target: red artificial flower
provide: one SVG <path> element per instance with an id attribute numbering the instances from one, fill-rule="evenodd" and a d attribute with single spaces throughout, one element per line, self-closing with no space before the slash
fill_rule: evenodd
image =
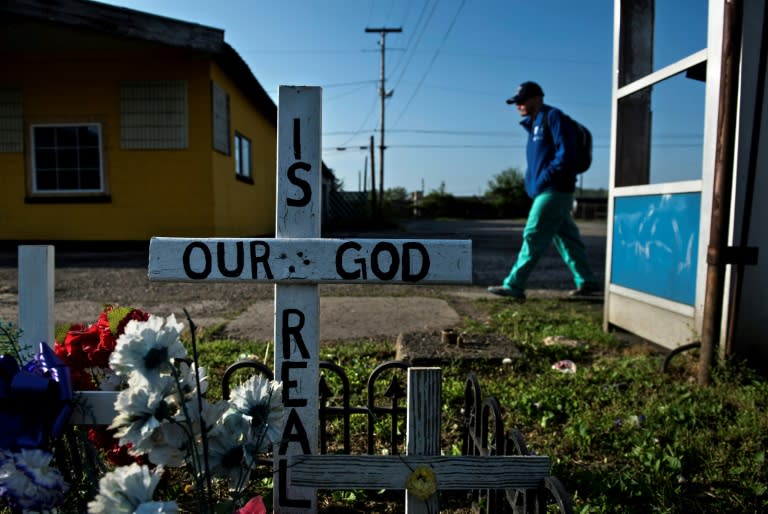
<path id="1" fill-rule="evenodd" d="M 149 314 L 137 309 L 116 307 L 111 305 L 107 305 L 96 322 L 89 326 L 76 324 L 71 326 L 67 332 L 63 342 L 56 341 L 54 347 L 55 352 L 70 368 L 73 379 L 73 385 L 76 390 L 92 390 L 97 389 L 98 385 L 87 370 L 89 368 L 96 368 L 109 369 L 109 358 L 116 346 L 117 338 L 124 333 L 125 326 L 131 320 L 148 321 Z"/>
<path id="2" fill-rule="evenodd" d="M 117 340 L 123 333 L 128 322 L 132 320 L 145 321 L 149 320 L 149 314 L 137 309 L 132 309 L 120 308 L 110 305 L 105 307 L 96 323 L 99 333 L 99 344 L 97 348 L 90 356 L 92 362 L 97 366 L 107 368 L 109 364 L 109 356 L 115 349 Z M 119 320 L 115 323 L 114 315 L 121 316 Z"/>
<path id="3" fill-rule="evenodd" d="M 116 466 L 122 466 L 134 463 L 150 465 L 146 455 L 142 455 L 136 456 L 129 454 L 130 444 L 121 446 L 118 439 L 114 437 L 116 429 L 111 430 L 104 426 L 92 426 L 88 429 L 87 436 L 89 441 L 97 448 L 105 452 L 107 460 L 112 464 Z"/>
<path id="4" fill-rule="evenodd" d="M 238 510 L 236 514 L 266 514 L 266 508 L 264 504 L 261 496 L 256 496 L 249 500 L 244 506 Z"/>
<path id="5" fill-rule="evenodd" d="M 54 352 L 69 366 L 74 390 L 97 390 L 99 385 L 93 374 L 94 368 L 109 369 L 109 358 L 116 346 L 117 338 L 124 333 L 125 327 L 130 320 L 148 321 L 149 314 L 136 309 L 107 305 L 100 314 L 98 320 L 90 326 L 76 324 L 71 326 L 67 332 L 63 342 L 55 341 Z M 104 451 L 109 462 L 115 465 L 126 465 L 135 462 L 142 464 L 148 464 L 146 456 L 134 457 L 128 453 L 129 446 L 120 446 L 118 440 L 114 438 L 115 430 L 108 430 L 106 426 L 99 426 L 88 429 L 88 438 L 95 447 Z"/>
<path id="6" fill-rule="evenodd" d="M 69 366 L 73 388 L 77 390 L 95 390 L 97 386 L 88 370 L 91 366 L 89 352 L 98 346 L 99 337 L 97 328 L 93 326 L 87 328 L 83 325 L 76 324 L 71 326 L 66 335 L 63 342 L 56 341 L 54 345 L 54 352 Z"/>
<path id="7" fill-rule="evenodd" d="M 92 327 L 87 327 L 84 325 L 74 324 L 69 329 L 63 342 L 62 343 L 56 342 L 54 352 L 61 358 L 65 360 L 70 367 L 88 367 L 89 363 L 87 349 L 98 345 L 98 332 Z"/>
<path id="8" fill-rule="evenodd" d="M 141 321 L 149 321 L 150 314 L 142 311 L 138 309 L 133 309 L 129 314 L 122 318 L 122 319 L 118 324 L 116 332 L 117 336 L 122 335 L 128 322 L 132 320 Z"/>

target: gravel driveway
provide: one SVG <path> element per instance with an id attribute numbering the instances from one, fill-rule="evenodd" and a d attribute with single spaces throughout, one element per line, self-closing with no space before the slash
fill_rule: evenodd
<path id="1" fill-rule="evenodd" d="M 440 329 L 458 324 L 463 316 L 472 316 L 472 301 L 477 298 L 497 298 L 485 292 L 486 286 L 498 283 L 511 265 L 520 243 L 523 222 L 511 220 L 414 220 L 405 223 L 401 230 L 358 233 L 334 233 L 326 236 L 346 238 L 453 239 L 471 239 L 473 243 L 473 284 L 466 286 L 446 286 L 321 284 L 321 339 L 326 340 L 393 335 L 401 332 Z M 150 282 L 147 277 L 148 245 L 127 245 L 105 249 L 93 244 L 88 248 L 69 244 L 56 247 L 55 304 L 57 323 L 93 322 L 105 303 L 137 307 L 156 314 L 180 313 L 186 308 L 198 326 L 222 325 L 225 333 L 232 336 L 259 339 L 272 338 L 273 286 L 269 284 L 245 283 L 188 283 Z M 569 273 L 554 249 L 550 249 L 531 276 L 529 296 L 560 296 L 573 287 Z M 7 245 L 0 249 L 0 320 L 16 322 L 17 313 L 17 248 Z M 605 252 L 605 222 L 579 222 L 592 264 L 599 276 L 603 276 Z"/>

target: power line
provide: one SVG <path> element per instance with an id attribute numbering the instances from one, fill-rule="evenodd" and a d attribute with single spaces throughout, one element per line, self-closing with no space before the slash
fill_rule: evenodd
<path id="1" fill-rule="evenodd" d="M 428 134 L 451 135 L 487 136 L 497 136 L 506 137 L 519 135 L 517 132 L 477 131 L 460 130 L 462 131 L 444 130 L 418 129 L 388 129 L 388 133 L 405 133 Z M 335 131 L 331 132 L 323 132 L 324 137 L 325 136 L 355 134 L 358 132 L 346 131 Z"/>
<path id="2" fill-rule="evenodd" d="M 376 79 L 367 80 L 348 82 L 343 83 L 323 84 L 321 87 L 325 88 L 342 87 L 357 85 L 367 85 L 376 83 Z"/>
<path id="3" fill-rule="evenodd" d="M 324 101 L 329 101 L 344 97 L 355 93 L 367 87 L 370 84 L 364 84 L 342 93 L 336 94 L 336 95 L 325 98 Z"/>
<path id="4" fill-rule="evenodd" d="M 363 129 L 368 122 L 368 120 L 372 114 L 375 108 L 376 104 L 376 98 L 374 97 L 373 101 L 369 110 L 367 114 L 358 128 L 344 143 L 338 146 L 348 146 L 350 141 L 359 134 L 363 131 Z M 373 132 L 375 129 L 369 131 Z M 368 130 L 365 131 L 368 132 Z"/>
<path id="5" fill-rule="evenodd" d="M 435 1 L 425 23 L 424 23 L 419 30 L 419 24 L 423 18 L 424 13 L 429 5 L 429 0 L 427 0 L 424 5 L 418 19 L 414 32 L 406 45 L 406 49 L 410 49 L 411 51 L 400 74 L 396 80 L 395 85 L 393 89 L 397 89 L 413 57 L 416 53 L 416 50 L 420 44 L 422 38 L 426 31 L 426 29 L 430 22 L 438 4 L 438 0 Z M 396 71 L 405 58 L 404 55 L 395 65 L 393 69 L 393 73 Z M 411 50 L 411 45 L 412 38 L 417 35 L 416 32 L 418 32 L 418 37 L 415 46 Z"/>
<path id="6" fill-rule="evenodd" d="M 428 129 L 388 129 L 388 133 L 406 133 L 425 134 L 448 135 L 482 136 L 499 137 L 523 137 L 523 133 L 518 131 L 485 131 L 479 130 L 475 131 L 469 130 L 450 130 Z M 685 134 L 663 133 L 653 135 L 653 140 L 662 139 L 701 139 L 704 134 L 691 133 Z M 358 134 L 361 130 L 355 131 L 336 131 L 324 132 L 322 136 L 328 136 Z M 606 138 L 609 136 L 601 136 L 598 134 L 593 134 L 594 138 Z M 370 131 L 376 131 L 376 128 L 371 128 Z"/>
<path id="7" fill-rule="evenodd" d="M 400 145 L 397 144 L 388 146 L 387 148 L 400 148 L 413 149 L 426 148 L 459 149 L 520 149 L 525 148 L 525 145 L 463 145 L 419 144 L 404 144 Z M 327 153 L 334 152 L 346 151 L 346 147 L 324 147 L 322 150 Z"/>
<path id="8" fill-rule="evenodd" d="M 399 121 L 405 113 L 418 92 L 440 53 L 462 9 L 465 4 L 465 0 L 462 0 L 454 16 L 441 41 L 439 46 L 417 86 L 403 109 L 394 124 L 396 126 Z"/>
<path id="9" fill-rule="evenodd" d="M 252 49 L 248 50 L 239 50 L 238 54 L 341 54 L 360 53 L 366 51 L 362 49 L 355 50 L 345 49 L 315 49 L 311 50 L 305 49 Z"/>

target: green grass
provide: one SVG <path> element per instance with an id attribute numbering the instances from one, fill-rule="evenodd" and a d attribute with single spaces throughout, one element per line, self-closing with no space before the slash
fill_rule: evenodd
<path id="1" fill-rule="evenodd" d="M 662 373 L 663 355 L 648 345 L 627 342 L 601 329 L 602 305 L 551 300 L 533 300 L 521 305 L 506 301 L 478 302 L 477 307 L 486 314 L 479 320 L 465 320 L 463 330 L 474 333 L 501 333 L 516 341 L 523 355 L 511 364 L 453 362 L 443 365 L 444 450 L 450 452 L 458 443 L 464 384 L 470 370 L 478 375 L 484 395 L 496 395 L 503 408 L 506 428 L 518 427 L 532 451 L 553 458 L 553 474 L 560 478 L 572 496 L 577 513 L 623 513 L 762 512 L 768 510 L 768 473 L 765 463 L 765 449 L 768 442 L 768 381 L 737 363 L 727 363 L 715 368 L 712 386 L 701 388 L 694 380 L 698 355 L 695 351 L 675 357 L 666 373 Z M 349 373 L 353 391 L 362 394 L 368 374 L 379 364 L 393 357 L 393 342 L 356 341 L 322 347 L 320 359 L 333 361 Z M 211 368 L 211 375 L 216 377 L 224 364 L 250 347 L 239 342 L 218 340 L 200 344 L 201 362 Z M 337 495 L 333 497 L 352 510 L 357 502 L 361 512 L 370 508 L 371 495 Z M 543 346 L 542 340 L 548 336 L 562 336 L 582 342 L 577 348 L 562 345 Z M 577 372 L 569 375 L 551 369 L 552 362 L 567 358 L 576 362 Z M 253 354 L 263 355 L 263 343 L 252 348 Z M 352 402 L 362 406 L 362 397 Z"/>
<path id="2" fill-rule="evenodd" d="M 666 373 L 661 372 L 664 355 L 649 345 L 633 342 L 603 331 L 601 304 L 532 299 L 522 305 L 506 301 L 476 301 L 477 317 L 464 320 L 462 330 L 475 334 L 502 334 L 514 340 L 523 354 L 510 364 L 456 360 L 443 365 L 443 450 L 450 454 L 458 448 L 465 381 L 470 370 L 478 376 L 484 396 L 495 395 L 502 406 L 505 428 L 519 428 L 532 452 L 552 457 L 554 475 L 558 477 L 572 496 L 576 513 L 756 513 L 768 511 L 768 471 L 765 460 L 768 443 L 768 381 L 735 361 L 715 367 L 711 387 L 699 387 L 695 379 L 698 354 L 694 351 L 675 356 Z M 394 341 L 363 340 L 322 346 L 320 358 L 340 365 L 348 374 L 354 394 L 352 405 L 363 405 L 366 380 L 375 366 L 394 358 Z M 271 365 L 274 348 L 264 341 L 247 342 L 223 339 L 219 330 L 211 329 L 197 333 L 200 363 L 207 368 L 211 379 L 210 397 L 220 397 L 223 371 L 237 359 L 253 355 Z M 323 493 L 319 502 L 322 512 L 400 512 L 402 507 L 392 495 L 356 491 Z M 562 359 L 574 360 L 577 372 L 569 375 L 551 369 L 552 363 Z M 541 341 L 550 336 L 561 336 L 581 342 L 576 348 L 562 344 L 544 345 Z M 356 422 L 353 429 L 362 431 L 364 423 Z"/>

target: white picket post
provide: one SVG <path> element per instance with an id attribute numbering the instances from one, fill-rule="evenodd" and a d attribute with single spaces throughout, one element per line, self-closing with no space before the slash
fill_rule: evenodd
<path id="1" fill-rule="evenodd" d="M 50 245 L 19 245 L 18 250 L 18 326 L 21 331 L 19 342 L 22 349 L 22 360 L 25 364 L 36 352 L 41 341 L 45 342 L 52 347 L 54 343 L 55 329 L 54 293 L 55 287 L 55 248 Z"/>

